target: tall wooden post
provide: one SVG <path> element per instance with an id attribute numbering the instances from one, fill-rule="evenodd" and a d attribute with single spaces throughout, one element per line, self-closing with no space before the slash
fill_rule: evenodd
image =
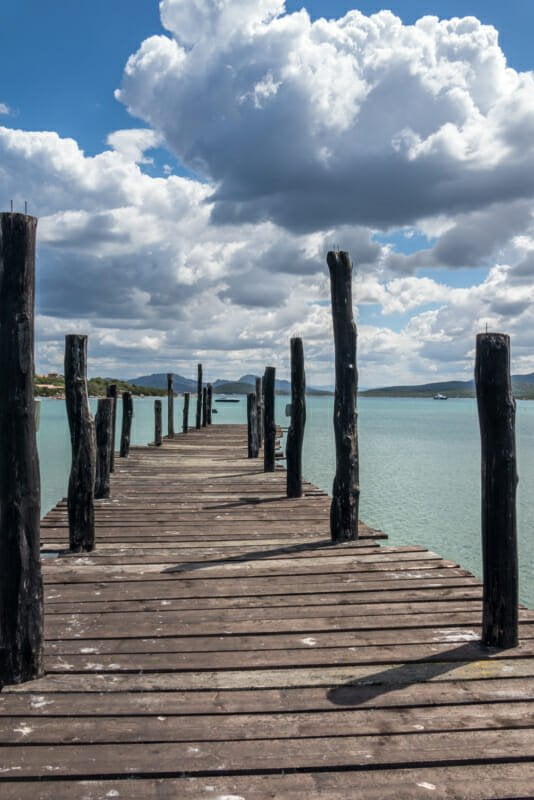
<path id="1" fill-rule="evenodd" d="M 0 685 L 24 682 L 41 676 L 43 672 L 43 626 L 42 583 L 39 547 L 40 493 L 39 463 L 36 441 L 33 387 L 34 369 L 34 310 L 36 218 L 16 213 L 0 213 L 0 362 L 2 373 L 0 384 Z"/>
<path id="2" fill-rule="evenodd" d="M 359 487 L 359 468 L 356 403 L 357 383 L 356 349 L 357 333 L 353 315 L 352 300 L 352 263 L 348 253 L 341 251 L 327 253 L 327 261 L 330 273 L 335 352 L 335 382 L 334 425 L 336 452 L 336 472 L 333 484 L 331 511 L 331 538 L 335 542 L 357 539 L 358 535 Z"/>
<path id="3" fill-rule="evenodd" d="M 95 490 L 94 495 L 96 499 L 106 498 L 110 496 L 110 469 L 112 445 L 112 424 L 113 406 L 114 402 L 112 398 L 101 398 L 98 400 L 97 411 L 95 418 L 96 442 L 96 467 Z"/>
<path id="4" fill-rule="evenodd" d="M 131 427 L 133 415 L 133 400 L 130 392 L 124 392 L 122 395 L 123 406 L 122 404 L 122 423 L 120 449 L 120 457 L 124 458 L 128 457 L 130 445 L 131 431 Z"/>
<path id="5" fill-rule="evenodd" d="M 114 456 L 115 452 L 116 430 L 116 421 L 117 401 L 118 393 L 116 384 L 108 384 L 106 388 L 106 395 L 113 400 L 112 421 L 112 440 L 111 449 L 110 472 L 114 473 Z"/>
<path id="6" fill-rule="evenodd" d="M 263 378 L 257 376 L 256 381 L 256 395 L 257 417 L 257 429 L 258 447 L 261 448 L 263 439 Z"/>
<path id="7" fill-rule="evenodd" d="M 196 416 L 196 429 L 200 429 L 201 425 L 202 403 L 202 364 L 197 364 L 197 393 Z"/>
<path id="8" fill-rule="evenodd" d="M 212 384 L 208 382 L 207 389 L 207 425 L 212 425 L 212 403 L 213 393 Z"/>
<path id="9" fill-rule="evenodd" d="M 249 393 L 247 396 L 247 421 L 248 443 L 248 458 L 257 458 L 259 451 L 257 433 L 257 412 L 256 393 Z"/>
<path id="10" fill-rule="evenodd" d="M 203 387 L 202 392 L 202 427 L 206 427 L 207 423 L 207 387 Z"/>
<path id="11" fill-rule="evenodd" d="M 161 446 L 162 442 L 162 402 L 159 398 L 154 401 L 155 423 L 155 431 L 154 444 L 157 446 Z"/>
<path id="12" fill-rule="evenodd" d="M 271 472 L 275 471 L 275 453 L 276 437 L 275 414 L 274 408 L 275 404 L 275 367 L 268 366 L 265 370 L 263 383 L 264 395 L 264 472 Z"/>
<path id="13" fill-rule="evenodd" d="M 86 373 L 87 367 L 87 335 L 67 335 L 66 339 L 65 356 L 65 395 L 72 451 L 72 461 L 68 489 L 68 507 L 70 546 L 72 552 L 91 551 L 94 547 L 95 536 L 94 519 L 94 497 L 96 450 L 94 422 L 89 408 Z"/>
<path id="14" fill-rule="evenodd" d="M 173 377 L 173 373 L 167 373 L 167 385 L 168 407 L 168 438 L 174 438 L 174 400 Z"/>
<path id="15" fill-rule="evenodd" d="M 517 479 L 515 436 L 515 401 L 512 394 L 510 370 L 510 341 L 507 335 L 496 333 L 486 333 L 477 335 L 476 348 L 475 379 L 481 439 L 482 515 L 482 552 L 484 587 L 483 602 L 482 640 L 485 645 L 503 648 L 514 647 L 518 642 L 518 574 L 516 516 L 516 493 Z"/>
<path id="16" fill-rule="evenodd" d="M 287 488 L 287 497 L 302 497 L 302 449 L 306 416 L 304 356 L 302 338 L 292 338 L 290 342 L 291 364 L 291 422 L 288 430 L 286 450 L 287 474 L 286 484 Z"/>
<path id="17" fill-rule="evenodd" d="M 189 410 L 190 398 L 190 393 L 186 392 L 184 395 L 183 416 L 182 429 L 183 433 L 187 433 L 188 429 Z"/>

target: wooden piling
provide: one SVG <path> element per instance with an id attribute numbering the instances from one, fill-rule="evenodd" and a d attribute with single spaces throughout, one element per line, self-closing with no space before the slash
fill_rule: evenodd
<path id="1" fill-rule="evenodd" d="M 114 473 L 114 456 L 115 452 L 116 430 L 116 421 L 117 401 L 118 393 L 116 384 L 108 384 L 106 388 L 106 395 L 113 400 L 112 421 L 112 440 L 111 449 L 110 472 Z"/>
<path id="2" fill-rule="evenodd" d="M 212 409 L 213 395 L 213 391 L 211 383 L 207 383 L 207 425 L 212 425 Z"/>
<path id="3" fill-rule="evenodd" d="M 266 367 L 263 381 L 264 423 L 264 472 L 273 472 L 275 469 L 275 451 L 276 437 L 275 414 L 274 406 L 275 404 L 275 367 Z"/>
<path id="4" fill-rule="evenodd" d="M 512 392 L 510 370 L 510 341 L 508 335 L 496 333 L 485 333 L 477 335 L 476 344 L 475 378 L 481 440 L 481 470 L 482 552 L 484 587 L 483 602 L 482 642 L 489 646 L 504 648 L 515 647 L 518 642 L 518 571 L 516 517 L 516 495 L 517 477 L 515 435 L 515 402 Z"/>
<path id="5" fill-rule="evenodd" d="M 287 476 L 287 496 L 294 498 L 302 496 L 302 449 L 306 416 L 304 356 L 302 338 L 292 338 L 290 342 L 291 364 L 291 420 L 287 436 L 286 454 Z"/>
<path id="6" fill-rule="evenodd" d="M 168 408 L 168 438 L 174 438 L 174 400 L 173 377 L 173 373 L 167 373 L 167 386 Z"/>
<path id="7" fill-rule="evenodd" d="M 41 676 L 43 672 L 43 597 L 39 545 L 40 493 L 39 465 L 36 438 L 33 385 L 34 369 L 34 310 L 36 218 L 16 213 L 1 213 L 0 218 L 0 361 L 2 371 L 0 387 L 0 685 L 24 682 Z"/>
<path id="8" fill-rule="evenodd" d="M 257 419 L 257 429 L 258 447 L 261 448 L 263 439 L 263 378 L 257 376 L 255 385 L 256 393 Z"/>
<path id="9" fill-rule="evenodd" d="M 131 427 L 133 415 L 133 400 L 130 392 L 124 392 L 122 395 L 123 406 L 122 404 L 122 423 L 120 449 L 120 457 L 124 458 L 128 457 L 130 445 L 131 431 Z"/>
<path id="10" fill-rule="evenodd" d="M 201 429 L 202 402 L 202 364 L 197 364 L 197 393 L 196 416 L 196 429 Z"/>
<path id="11" fill-rule="evenodd" d="M 113 408 L 114 402 L 112 398 L 99 398 L 97 406 L 97 412 L 95 418 L 96 444 L 96 458 L 95 499 L 106 498 L 110 496 L 110 470 L 112 446 L 112 426 Z"/>
<path id="12" fill-rule="evenodd" d="M 330 527 L 332 540 L 338 542 L 356 539 L 358 535 L 359 487 L 359 468 L 356 401 L 357 383 L 356 348 L 357 334 L 352 305 L 352 264 L 349 254 L 343 251 L 331 251 L 326 255 L 330 274 L 335 353 L 335 382 L 334 425 L 336 452 L 336 472 L 333 484 Z"/>
<path id="13" fill-rule="evenodd" d="M 155 429 L 154 444 L 157 446 L 161 446 L 162 442 L 162 402 L 160 399 L 156 399 L 154 403 L 155 423 Z"/>
<path id="14" fill-rule="evenodd" d="M 258 432 L 257 417 L 257 410 L 256 393 L 249 393 L 247 396 L 247 410 L 248 452 L 248 458 L 257 458 L 259 453 L 257 430 Z"/>
<path id="15" fill-rule="evenodd" d="M 207 387 L 203 387 L 202 392 L 202 427 L 207 427 Z"/>
<path id="16" fill-rule="evenodd" d="M 94 513 L 94 497 L 96 454 L 95 429 L 94 421 L 89 408 L 86 373 L 87 369 L 87 335 L 66 335 L 64 375 L 65 379 L 65 395 L 72 451 L 72 460 L 68 490 L 68 506 L 70 549 L 74 552 L 91 551 L 94 547 L 95 536 Z"/>
<path id="17" fill-rule="evenodd" d="M 186 392 L 184 396 L 183 415 L 182 428 L 183 433 L 187 433 L 188 429 L 189 408 L 190 400 L 190 393 Z"/>

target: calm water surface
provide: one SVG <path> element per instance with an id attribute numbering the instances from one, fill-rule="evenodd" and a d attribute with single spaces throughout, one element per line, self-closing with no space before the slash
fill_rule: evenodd
<path id="1" fill-rule="evenodd" d="M 365 522 L 386 532 L 392 544 L 419 544 L 459 563 L 477 575 L 481 574 L 480 541 L 480 443 L 475 401 L 471 399 L 451 399 L 442 403 L 431 399 L 359 398 L 360 481 L 361 485 L 360 516 Z M 518 494 L 518 522 L 520 557 L 520 599 L 534 609 L 534 408 L 534 401 L 518 401 L 516 428 L 519 481 Z M 38 437 L 41 465 L 43 514 L 65 495 L 70 461 L 70 450 L 64 400 L 41 400 L 41 425 Z M 326 491 L 331 492 L 335 461 L 332 421 L 333 397 L 308 397 L 307 402 L 307 420 L 304 450 L 304 473 L 306 478 Z M 133 444 L 144 444 L 153 439 L 153 398 L 134 399 Z M 242 399 L 238 404 L 214 404 L 218 412 L 213 418 L 215 423 L 245 423 L 247 403 Z M 276 421 L 283 426 L 289 424 L 284 412 L 288 397 L 277 397 Z M 181 427 L 182 398 L 175 398 L 175 428 Z M 193 401 L 190 412 L 193 421 L 195 405 Z M 97 401 L 90 401 L 94 413 Z M 120 413 L 116 428 L 120 432 Z"/>

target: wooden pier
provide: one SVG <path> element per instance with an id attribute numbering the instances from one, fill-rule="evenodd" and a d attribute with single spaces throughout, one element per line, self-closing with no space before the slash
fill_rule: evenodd
<path id="1" fill-rule="evenodd" d="M 128 459 L 116 459 L 110 499 L 96 501 L 96 550 L 89 554 L 52 555 L 68 546 L 67 504 L 61 502 L 42 521 L 46 623 L 45 677 L 0 692 L 0 797 L 4 800 L 162 800 L 343 800 L 445 798 L 534 798 L 534 613 L 520 609 L 520 646 L 504 651 L 480 646 L 481 582 L 453 563 L 418 546 L 390 546 L 381 533 L 360 525 L 360 539 L 333 546 L 329 534 L 330 498 L 308 483 L 301 499 L 287 499 L 284 469 L 264 474 L 262 459 L 248 459 L 246 427 L 216 425 L 164 440 L 162 447 L 132 447 Z"/>

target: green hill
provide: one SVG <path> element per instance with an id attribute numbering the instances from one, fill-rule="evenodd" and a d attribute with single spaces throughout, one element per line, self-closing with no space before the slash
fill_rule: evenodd
<path id="1" fill-rule="evenodd" d="M 375 397 L 432 397 L 437 394 L 441 394 L 451 398 L 468 397 L 475 397 L 475 391 L 474 380 L 468 381 L 456 381 L 436 382 L 418 385 L 392 386 L 366 390 L 358 393 L 362 396 Z M 516 399 L 534 399 L 534 373 L 512 376 L 512 389 Z"/>

